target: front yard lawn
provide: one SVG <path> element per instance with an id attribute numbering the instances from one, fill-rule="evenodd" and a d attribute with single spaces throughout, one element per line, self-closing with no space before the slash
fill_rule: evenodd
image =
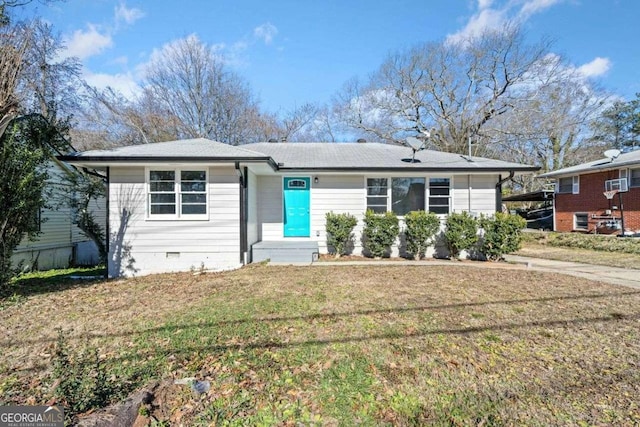
<path id="1" fill-rule="evenodd" d="M 386 425 L 636 425 L 640 424 L 640 291 L 562 275 L 540 273 L 513 266 L 504 269 L 478 267 L 468 264 L 447 266 L 250 266 L 237 271 L 206 275 L 172 274 L 96 283 L 45 293 L 34 293 L 0 310 L 0 405 L 50 403 L 57 378 L 52 373 L 59 327 L 65 332 L 71 364 L 84 347 L 97 347 L 99 360 L 107 370 L 114 397 L 122 396 L 152 379 L 193 377 L 211 382 L 211 390 L 196 399 L 184 385 L 163 390 L 162 406 L 150 409 L 149 414 L 172 425 L 296 425 Z"/>

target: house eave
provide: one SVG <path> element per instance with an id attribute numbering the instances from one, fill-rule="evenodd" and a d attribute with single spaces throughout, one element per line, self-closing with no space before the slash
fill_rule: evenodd
<path id="1" fill-rule="evenodd" d="M 237 162 L 246 163 L 267 163 L 274 171 L 278 170 L 278 164 L 270 157 L 209 157 L 197 156 L 185 157 L 163 156 L 137 156 L 124 158 L 120 156 L 86 156 L 64 155 L 62 156 L 56 156 L 58 160 L 68 163 L 94 167 L 98 166 L 129 165 L 144 164 L 171 163 L 196 163 L 200 164 L 205 163 L 222 163 L 233 164 Z"/>
<path id="2" fill-rule="evenodd" d="M 412 172 L 436 172 L 441 173 L 458 172 L 471 173 L 469 172 L 482 173 L 508 172 L 513 171 L 523 173 L 532 173 L 538 171 L 541 167 L 450 167 L 446 168 L 438 167 L 294 167 L 280 166 L 279 171 L 302 172 L 338 172 L 342 173 L 347 172 L 401 172 L 405 173 Z"/>
<path id="3" fill-rule="evenodd" d="M 640 162 L 637 160 L 630 160 L 632 161 L 618 162 L 620 163 L 613 162 L 605 163 L 591 166 L 587 168 L 568 170 L 562 170 L 547 172 L 536 177 L 538 178 L 556 178 L 565 177 L 610 171 L 628 167 L 640 167 Z"/>

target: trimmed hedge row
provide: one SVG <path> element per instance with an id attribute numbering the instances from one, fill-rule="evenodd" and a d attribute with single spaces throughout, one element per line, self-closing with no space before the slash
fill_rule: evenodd
<path id="1" fill-rule="evenodd" d="M 458 258 L 461 252 L 465 251 L 480 258 L 491 260 L 501 260 L 504 255 L 519 250 L 522 239 L 522 229 L 527 225 L 520 216 L 499 213 L 477 219 L 466 212 L 452 213 L 448 216 L 442 238 L 447 247 L 450 258 Z M 390 255 L 392 247 L 399 235 L 399 221 L 397 215 L 392 212 L 377 214 L 370 210 L 365 213 L 363 235 L 363 248 L 369 256 L 378 258 Z M 404 218 L 405 227 L 404 232 L 407 253 L 415 259 L 423 258 L 427 248 L 435 242 L 440 228 L 440 221 L 436 214 L 421 211 L 407 213 Z M 337 257 L 345 253 L 346 248 L 353 242 L 353 229 L 357 223 L 356 218 L 348 214 L 336 214 L 329 212 L 326 216 L 327 242 Z"/>

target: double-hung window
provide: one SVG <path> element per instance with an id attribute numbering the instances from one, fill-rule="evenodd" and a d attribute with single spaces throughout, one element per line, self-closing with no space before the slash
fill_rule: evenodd
<path id="1" fill-rule="evenodd" d="M 450 212 L 450 178 L 429 178 L 429 211 L 436 214 L 445 215 Z"/>
<path id="2" fill-rule="evenodd" d="M 148 218 L 165 219 L 207 219 L 207 170 L 181 170 L 148 170 Z"/>
<path id="3" fill-rule="evenodd" d="M 638 169 L 630 169 L 628 175 L 628 187 L 640 187 L 640 168 Z"/>
<path id="4" fill-rule="evenodd" d="M 367 178 L 367 210 L 371 210 L 376 213 L 385 213 L 388 209 L 388 178 Z"/>
<path id="5" fill-rule="evenodd" d="M 557 193 L 566 194 L 579 194 L 579 176 L 570 176 L 572 177 L 559 178 L 558 180 Z"/>
<path id="6" fill-rule="evenodd" d="M 588 230 L 588 213 L 575 213 L 574 216 L 574 230 Z"/>
<path id="7" fill-rule="evenodd" d="M 367 191 L 366 208 L 378 213 L 391 211 L 399 216 L 403 216 L 412 211 L 427 210 L 439 214 L 448 214 L 450 203 L 450 178 L 401 177 L 393 177 L 391 178 L 367 178 L 366 183 Z"/>

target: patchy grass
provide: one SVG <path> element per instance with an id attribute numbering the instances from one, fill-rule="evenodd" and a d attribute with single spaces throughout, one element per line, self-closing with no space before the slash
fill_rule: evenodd
<path id="1" fill-rule="evenodd" d="M 61 291 L 71 288 L 85 285 L 97 280 L 101 280 L 105 275 L 105 267 L 94 267 L 92 268 L 74 268 L 43 271 L 37 271 L 21 274 L 13 278 L 10 282 L 8 286 L 0 291 L 0 311 L 7 307 L 20 304 L 26 301 L 27 296 L 42 293 L 47 294 L 52 292 Z"/>
<path id="2" fill-rule="evenodd" d="M 469 266 L 339 266 L 287 267 L 251 266 L 237 271 L 206 275 L 174 274 L 95 283 L 58 292 L 30 294 L 23 303 L 0 310 L 0 404 L 45 403 L 51 398 L 55 379 L 51 370 L 57 327 L 65 330 L 69 349 L 78 352 L 95 346 L 111 377 L 133 390 L 152 378 L 196 378 L 211 381 L 211 390 L 196 399 L 186 385 L 164 390 L 160 405 L 149 410 L 158 421 L 190 425 L 355 425 L 638 425 L 640 416 L 637 398 L 640 388 L 640 291 L 559 275 L 536 272 L 513 266 L 487 269 Z"/>
<path id="3" fill-rule="evenodd" d="M 634 238 L 618 238 L 610 236 L 599 236 L 565 233 L 531 232 L 533 233 L 525 233 L 522 247 L 517 253 L 518 255 L 563 261 L 578 262 L 615 267 L 634 269 L 640 269 L 640 253 L 633 251 L 640 251 L 640 239 Z"/>

